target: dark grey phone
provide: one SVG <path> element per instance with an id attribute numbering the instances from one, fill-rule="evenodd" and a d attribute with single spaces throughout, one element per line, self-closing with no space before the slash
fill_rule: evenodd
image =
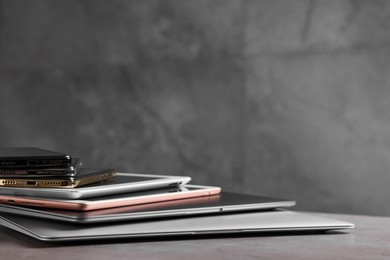
<path id="1" fill-rule="evenodd" d="M 0 168 L 0 177 L 7 177 L 16 178 L 20 177 L 31 178 L 50 177 L 61 176 L 74 176 L 80 171 L 82 164 L 81 160 L 78 158 L 72 158 L 72 163 L 68 166 L 57 167 L 39 168 Z"/>
<path id="2" fill-rule="evenodd" d="M 0 168 L 4 169 L 9 168 L 45 168 L 52 167 L 71 166 L 71 156 L 67 154 L 47 150 L 33 147 L 10 147 L 8 148 L 0 148 Z"/>

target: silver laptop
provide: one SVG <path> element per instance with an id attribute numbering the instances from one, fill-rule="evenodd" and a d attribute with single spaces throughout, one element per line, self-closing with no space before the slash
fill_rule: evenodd
<path id="1" fill-rule="evenodd" d="M 231 212 L 255 210 L 265 210 L 286 207 L 290 207 L 296 204 L 293 200 L 260 196 L 223 192 L 219 195 L 207 196 L 144 204 L 130 206 L 110 208 L 90 211 L 76 211 L 41 208 L 37 208 L 12 205 L 0 205 L 0 212 L 9 213 L 32 217 L 78 223 L 94 223 L 109 222 L 127 220 L 140 220 L 153 218 L 172 217 L 177 217 L 210 214 L 222 214 Z M 105 199 L 112 200 L 115 198 L 120 198 L 130 196 L 138 196 L 146 194 L 157 194 L 167 192 L 180 192 L 180 188 L 173 188 L 169 189 L 158 189 L 146 191 L 121 194 L 113 196 L 109 196 L 90 198 L 89 201 L 93 201 Z M 183 186 L 192 189 L 197 189 L 197 186 L 190 186 Z"/>
<path id="2" fill-rule="evenodd" d="M 69 241 L 121 239 L 127 238 L 131 240 L 133 238 L 184 236 L 196 236 L 209 234 L 237 234 L 274 232 L 313 231 L 322 231 L 353 228 L 354 224 L 336 220 L 314 216 L 307 214 L 284 210 L 275 210 L 271 211 L 249 212 L 243 213 L 214 215 L 198 217 L 161 219 L 157 221 L 149 221 L 137 222 L 131 221 L 110 223 L 110 224 L 81 225 L 35 218 L 28 218 L 21 216 L 1 213 L 0 218 L 0 224 L 4 226 L 34 238 L 44 241 L 58 242 L 65 241 Z"/>

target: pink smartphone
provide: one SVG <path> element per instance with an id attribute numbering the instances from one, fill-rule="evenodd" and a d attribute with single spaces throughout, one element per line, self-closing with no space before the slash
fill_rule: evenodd
<path id="1" fill-rule="evenodd" d="M 114 195 L 96 197 L 80 200 L 75 200 L 53 199 L 32 197 L 16 196 L 0 195 L 0 203 L 5 204 L 34 207 L 41 207 L 62 209 L 80 211 L 86 211 L 118 207 L 136 205 L 173 200 L 185 199 L 190 198 L 220 194 L 222 188 L 218 187 L 193 185 L 184 185 L 175 187 L 150 190 L 138 192 L 134 192 Z"/>

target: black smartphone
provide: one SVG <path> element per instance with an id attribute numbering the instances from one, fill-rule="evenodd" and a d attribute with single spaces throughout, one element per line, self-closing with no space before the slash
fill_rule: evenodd
<path id="1" fill-rule="evenodd" d="M 40 168 L 59 167 L 70 166 L 72 161 L 70 155 L 58 152 L 51 151 L 39 148 L 31 147 L 12 147 L 8 148 L 0 148 L 0 168 L 4 169 L 5 168 Z"/>
<path id="2" fill-rule="evenodd" d="M 72 162 L 70 166 L 53 167 L 41 168 L 0 168 L 0 177 L 7 177 L 16 178 L 20 177 L 29 178 L 50 177 L 59 176 L 76 176 L 78 172 L 82 166 L 82 161 L 78 158 L 72 158 Z"/>

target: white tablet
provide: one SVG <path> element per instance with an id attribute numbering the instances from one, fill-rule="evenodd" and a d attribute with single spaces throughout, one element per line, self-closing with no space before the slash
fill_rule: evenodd
<path id="1" fill-rule="evenodd" d="M 188 183 L 192 178 L 185 176 L 176 176 L 154 175 L 130 173 L 117 173 L 116 176 L 108 180 L 102 182 L 91 184 L 77 188 L 66 189 L 56 188 L 38 188 L 16 187 L 0 187 L 0 194 L 5 195 L 10 195 L 34 197 L 69 199 L 76 199 L 96 197 L 129 192 L 160 188 L 176 186 Z"/>

